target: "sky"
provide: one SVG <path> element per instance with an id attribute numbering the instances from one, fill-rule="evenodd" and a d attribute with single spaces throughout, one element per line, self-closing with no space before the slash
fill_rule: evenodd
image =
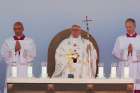
<path id="1" fill-rule="evenodd" d="M 4 40 L 9 37 L 13 36 L 12 28 L 15 21 L 22 21 L 24 25 L 25 29 L 25 33 L 27 36 L 31 36 L 34 40 L 36 44 L 37 48 L 37 57 L 35 61 L 35 72 L 39 73 L 40 66 L 40 62 L 43 62 L 47 60 L 47 52 L 48 46 L 50 42 L 56 34 L 60 32 L 74 24 L 80 24 L 83 29 L 85 29 L 85 25 L 82 20 L 84 20 L 86 15 L 87 16 L 94 21 L 90 23 L 89 28 L 90 26 L 90 32 L 96 40 L 98 44 L 100 52 L 100 62 L 104 63 L 105 65 L 105 72 L 108 74 L 110 70 L 110 65 L 114 62 L 118 62 L 113 58 L 112 53 L 112 51 L 115 41 L 116 38 L 121 35 L 126 33 L 125 30 L 124 26 L 124 22 L 128 17 L 134 18 L 137 22 L 137 31 L 139 34 L 140 26 L 140 0 L 0 0 L 0 46 L 1 46 Z"/>

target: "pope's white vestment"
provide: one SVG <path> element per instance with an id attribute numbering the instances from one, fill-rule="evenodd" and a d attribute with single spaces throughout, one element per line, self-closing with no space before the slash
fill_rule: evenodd
<path id="1" fill-rule="evenodd" d="M 118 72 L 120 75 L 118 76 L 123 77 L 124 73 L 124 67 L 127 63 L 129 65 L 130 73 L 130 78 L 134 79 L 136 84 L 135 83 L 135 88 L 136 90 L 140 90 L 140 84 L 137 82 L 140 81 L 140 39 L 140 35 L 138 35 L 135 37 L 129 37 L 125 35 L 123 35 L 117 38 L 112 54 L 113 52 L 113 54 L 119 61 L 119 67 Z M 133 52 L 132 55 L 128 55 L 128 48 L 129 44 L 131 44 L 133 48 Z"/>
<path id="2" fill-rule="evenodd" d="M 88 40 L 80 37 L 76 38 L 73 38 L 71 35 L 70 37 L 62 41 L 56 50 L 55 57 L 55 62 L 56 60 L 55 66 L 55 70 L 52 77 L 55 78 L 95 78 L 96 71 L 96 67 L 97 53 L 92 43 Z"/>
<path id="3" fill-rule="evenodd" d="M 7 63 L 7 79 L 10 75 L 11 77 L 11 67 L 13 66 L 11 66 L 14 62 L 17 66 L 17 77 L 21 78 L 25 78 L 27 77 L 27 73 L 28 63 L 32 62 L 36 55 L 36 48 L 34 42 L 31 38 L 25 37 L 24 40 L 18 40 L 20 43 L 21 47 L 20 54 L 18 50 L 18 52 L 15 52 L 15 50 L 16 40 L 12 37 L 13 38 L 6 39 L 3 44 L 1 50 L 1 55 L 6 63 Z"/>

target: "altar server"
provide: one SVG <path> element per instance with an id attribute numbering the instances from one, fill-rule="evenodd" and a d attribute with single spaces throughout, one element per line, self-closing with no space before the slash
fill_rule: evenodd
<path id="1" fill-rule="evenodd" d="M 118 59 L 119 63 L 119 68 L 120 76 L 122 77 L 124 73 L 122 72 L 124 72 L 124 68 L 125 64 L 128 64 L 130 69 L 130 78 L 134 79 L 135 81 L 135 93 L 140 93 L 140 81 L 139 83 L 140 79 L 140 36 L 136 31 L 136 23 L 134 19 L 130 18 L 128 18 L 125 23 L 126 31 L 127 31 L 126 34 L 123 35 L 118 37 L 117 39 L 112 53 L 113 53 L 114 56 Z"/>
<path id="2" fill-rule="evenodd" d="M 52 77 L 55 78 L 95 78 L 96 71 L 96 67 L 97 53 L 92 43 L 88 40 L 81 37 L 81 27 L 78 25 L 73 25 L 71 29 L 71 36 L 70 34 L 69 38 L 63 40 L 60 44 L 56 50 L 55 59 L 56 62 L 55 67 L 55 72 L 54 72 Z"/>

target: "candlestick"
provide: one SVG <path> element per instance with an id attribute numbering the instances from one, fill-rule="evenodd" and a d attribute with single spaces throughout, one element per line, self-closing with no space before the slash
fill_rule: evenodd
<path id="1" fill-rule="evenodd" d="M 111 78 L 116 78 L 116 67 L 112 67 L 111 70 Z"/>
<path id="2" fill-rule="evenodd" d="M 116 71 L 117 73 L 116 69 L 117 65 L 118 64 L 114 63 L 111 65 L 111 76 L 109 77 L 114 78 L 116 78 Z"/>
<path id="3" fill-rule="evenodd" d="M 124 78 L 129 78 L 129 68 L 130 67 L 126 66 L 124 68 Z"/>
<path id="4" fill-rule="evenodd" d="M 103 64 L 99 64 L 98 68 L 99 67 L 98 79 L 99 78 L 104 78 L 104 69 Z"/>
<path id="5" fill-rule="evenodd" d="M 46 66 L 42 66 L 42 71 L 41 76 L 42 78 L 46 78 L 47 76 L 47 70 Z"/>
<path id="6" fill-rule="evenodd" d="M 17 77 L 17 67 L 16 66 L 12 66 L 12 74 L 11 72 L 12 76 L 13 77 Z"/>
<path id="7" fill-rule="evenodd" d="M 33 77 L 32 72 L 32 65 L 30 63 L 28 66 L 27 74 L 29 75 L 26 75 L 30 78 Z"/>

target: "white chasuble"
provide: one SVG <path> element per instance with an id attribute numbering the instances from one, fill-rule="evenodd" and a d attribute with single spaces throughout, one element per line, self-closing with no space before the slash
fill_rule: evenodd
<path id="1" fill-rule="evenodd" d="M 82 38 L 81 37 L 77 38 L 73 38 L 71 35 L 70 37 L 62 41 L 56 50 L 55 57 L 56 64 L 55 65 L 55 71 L 52 77 L 55 78 L 95 78 L 96 70 L 96 65 L 97 55 L 96 51 L 94 47 L 90 41 Z"/>

